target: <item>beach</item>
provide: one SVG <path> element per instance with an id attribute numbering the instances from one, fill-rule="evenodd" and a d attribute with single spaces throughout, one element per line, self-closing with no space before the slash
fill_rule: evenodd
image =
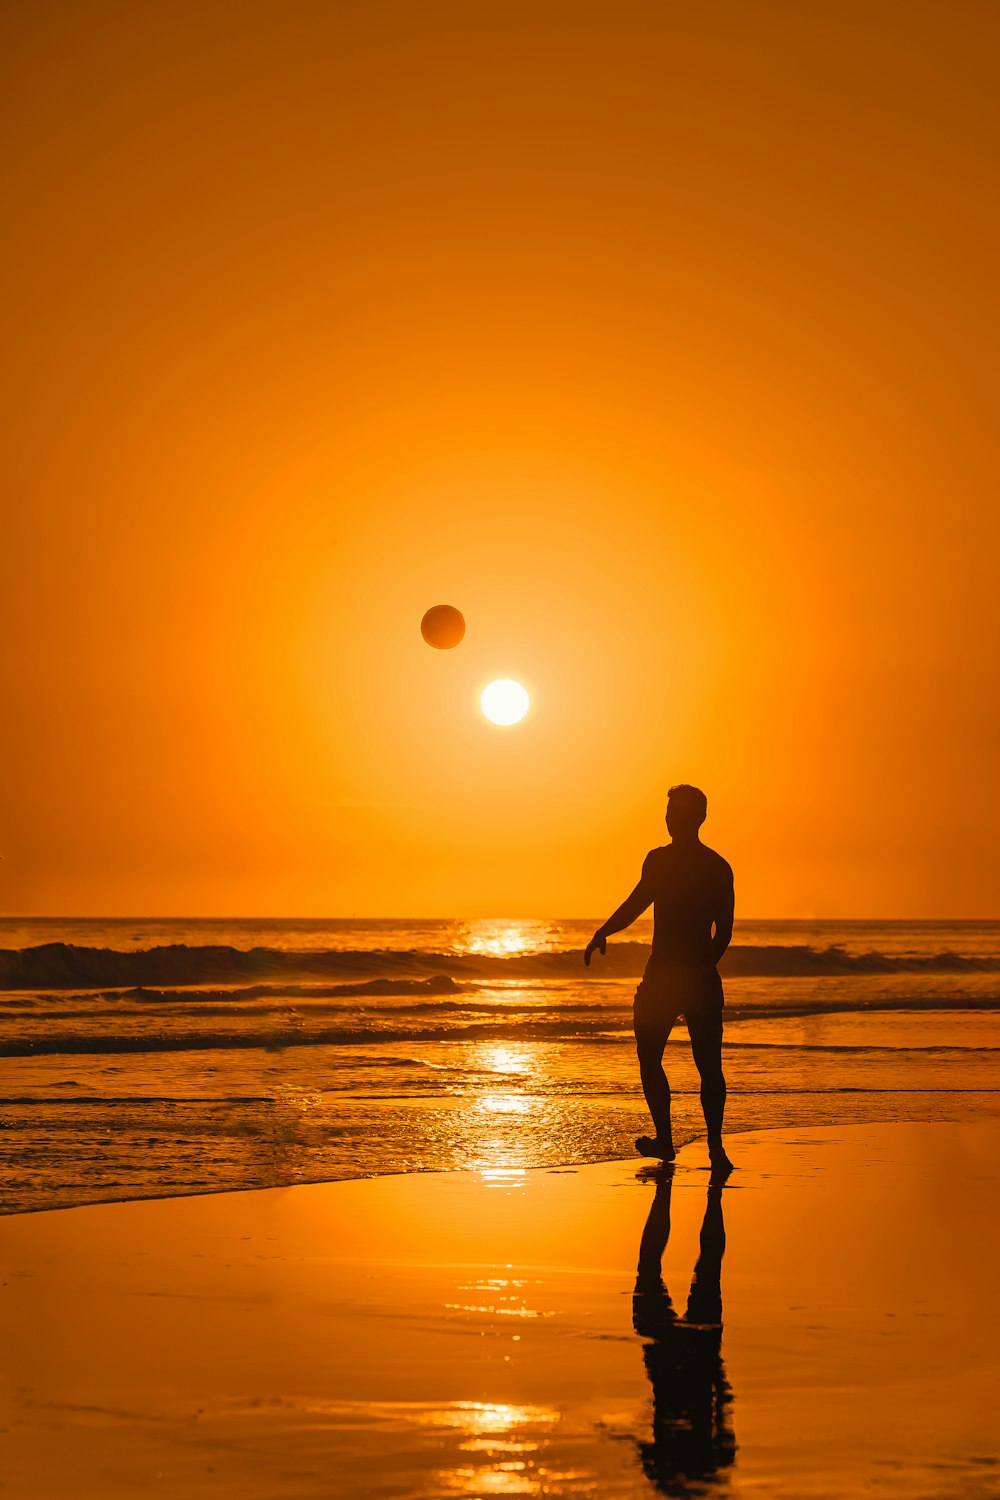
<path id="1" fill-rule="evenodd" d="M 570 1169 L 484 1169 L 11 1215 L 0 1224 L 6 1395 L 3 1494 L 13 1497 L 172 1495 L 419 1497 L 514 1495 L 896 1496 L 922 1500 L 1000 1495 L 1000 1367 L 996 1346 L 997 1125 L 980 1123 L 861 1125 L 751 1132 L 730 1140 L 737 1167 L 725 1188 L 711 1186 L 701 1142 L 683 1147 L 673 1175 L 632 1159 Z"/>

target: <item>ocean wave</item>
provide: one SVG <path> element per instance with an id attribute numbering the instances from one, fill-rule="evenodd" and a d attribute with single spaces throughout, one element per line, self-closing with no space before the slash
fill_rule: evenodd
<path id="1" fill-rule="evenodd" d="M 51 1033 L 29 1037 L 9 1038 L 0 1043 L 0 1057 L 25 1057 L 55 1055 L 152 1053 L 250 1049 L 276 1051 L 294 1047 L 334 1047 L 394 1043 L 418 1043 L 443 1041 L 580 1040 L 595 1043 L 618 1038 L 603 1035 L 585 1022 L 573 1025 L 560 1018 L 545 1021 L 533 1020 L 515 1025 L 493 1021 L 452 1024 L 447 1029 L 432 1026 L 360 1025 L 325 1028 L 290 1028 L 246 1029 L 238 1031 L 175 1031 L 143 1034 L 111 1034 Z"/>
<path id="2" fill-rule="evenodd" d="M 518 1028 L 537 1019 L 599 1027 L 631 1025 L 631 1003 L 618 998 L 608 1001 L 577 994 L 554 1002 L 551 993 L 538 998 L 530 991 L 509 993 L 499 1000 L 473 991 L 456 998 L 414 998 L 434 993 L 418 984 L 404 992 L 405 1002 L 389 1007 L 357 1005 L 335 999 L 315 1002 L 315 991 L 303 989 L 290 997 L 287 987 L 253 991 L 254 997 L 266 992 L 269 1001 L 246 1002 L 244 991 L 157 990 L 45 996 L 40 1004 L 29 1001 L 26 1009 L 9 1012 L 11 1018 L 41 1029 L 57 1022 L 122 1024 L 133 1021 L 160 1026 L 176 1020 L 198 1024 L 220 1016 L 243 1022 L 248 1029 L 257 1023 L 258 1033 L 277 1024 L 308 1026 L 325 1019 L 344 1018 L 364 1026 L 376 1021 L 381 1036 L 386 1025 L 416 1017 L 453 1023 L 458 1035 L 464 1022 L 490 1018 Z M 730 995 L 725 1010 L 727 1021 L 797 1019 L 838 1013 L 1000 1011 L 1000 994 L 972 994 L 953 989 L 946 994 L 854 995 L 815 993 L 793 999 L 779 993 L 764 1000 Z M 344 993 L 321 988 L 319 995 L 352 993 L 356 987 L 344 986 Z M 365 993 L 378 999 L 384 992 L 378 987 Z"/>
<path id="3" fill-rule="evenodd" d="M 337 979 L 371 982 L 460 979 L 541 979 L 582 978 L 582 950 L 556 950 L 504 956 L 412 950 L 337 950 L 294 952 L 265 947 L 241 949 L 226 945 L 200 946 L 177 944 L 138 950 L 122 950 L 54 943 L 19 949 L 0 949 L 0 990 L 163 987 Z M 759 977 L 821 977 L 826 975 L 1000 973 L 1000 955 L 849 953 L 839 945 L 819 949 L 805 946 L 740 944 L 730 948 L 719 967 L 723 975 Z M 609 945 L 606 957 L 597 960 L 589 975 L 592 979 L 640 977 L 649 955 L 648 944 L 628 941 Z"/>
<path id="4" fill-rule="evenodd" d="M 254 1049 L 276 1051 L 292 1048 L 383 1047 L 394 1044 L 493 1042 L 584 1042 L 590 1045 L 631 1043 L 631 1012 L 621 1007 L 536 1007 L 531 1010 L 496 1006 L 473 1008 L 460 1015 L 453 1008 L 439 1015 L 393 1011 L 381 1016 L 366 1014 L 344 1017 L 341 1025 L 312 1025 L 296 1017 L 294 1023 L 281 1025 L 251 1015 L 239 1029 L 183 1028 L 122 1032 L 51 1029 L 0 1040 L 0 1057 L 125 1054 Z M 727 1005 L 727 1046 L 768 1047 L 851 1053 L 868 1050 L 935 1050 L 903 1044 L 897 1049 L 840 1044 L 741 1042 L 733 1030 L 741 1021 L 790 1019 L 835 1014 L 919 1013 L 1000 1012 L 1000 997 L 965 997 L 959 1002 L 923 997 L 916 1000 L 835 1000 L 825 1004 Z M 965 1050 L 960 1043 L 945 1050 Z"/>
<path id="5" fill-rule="evenodd" d="M 171 1108 L 184 1105 L 197 1106 L 207 1111 L 219 1110 L 233 1106 L 258 1104 L 273 1107 L 282 1103 L 276 1094 L 215 1095 L 210 1098 L 196 1095 L 105 1095 L 85 1093 L 70 1097 L 25 1094 L 0 1097 L 0 1108 L 22 1106 L 53 1106 L 60 1109 L 95 1108 L 123 1109 L 128 1107 L 156 1105 Z"/>

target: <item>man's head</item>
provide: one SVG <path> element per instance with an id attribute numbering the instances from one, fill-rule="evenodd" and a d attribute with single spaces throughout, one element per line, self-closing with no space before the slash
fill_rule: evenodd
<path id="1" fill-rule="evenodd" d="M 669 788 L 666 816 L 666 824 L 672 838 L 688 838 L 695 837 L 707 814 L 707 798 L 701 790 L 693 786 L 682 784 Z"/>

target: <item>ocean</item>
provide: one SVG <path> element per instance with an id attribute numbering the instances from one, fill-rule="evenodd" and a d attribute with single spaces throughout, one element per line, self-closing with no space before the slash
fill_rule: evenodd
<path id="1" fill-rule="evenodd" d="M 496 1177 L 539 1165 L 575 1164 L 632 1155 L 634 1136 L 648 1127 L 630 1032 L 631 1000 L 648 952 L 652 923 L 639 922 L 584 969 L 581 952 L 599 920 L 539 920 L 7 919 L 0 921 L 0 1203 L 7 1213 L 107 1200 L 259 1187 L 412 1171 L 473 1168 Z M 727 1134 L 761 1127 L 903 1120 L 957 1120 L 1000 1112 L 1000 922 L 759 922 L 740 922 L 722 966 L 726 995 Z M 678 1145 L 703 1134 L 697 1080 L 683 1026 L 666 1048 Z"/>

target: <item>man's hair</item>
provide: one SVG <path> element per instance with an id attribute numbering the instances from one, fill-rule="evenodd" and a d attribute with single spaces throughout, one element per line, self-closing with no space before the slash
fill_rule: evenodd
<path id="1" fill-rule="evenodd" d="M 668 804 L 672 803 L 678 810 L 696 826 L 701 826 L 707 815 L 707 798 L 699 788 L 686 784 L 677 784 L 668 789 Z"/>

